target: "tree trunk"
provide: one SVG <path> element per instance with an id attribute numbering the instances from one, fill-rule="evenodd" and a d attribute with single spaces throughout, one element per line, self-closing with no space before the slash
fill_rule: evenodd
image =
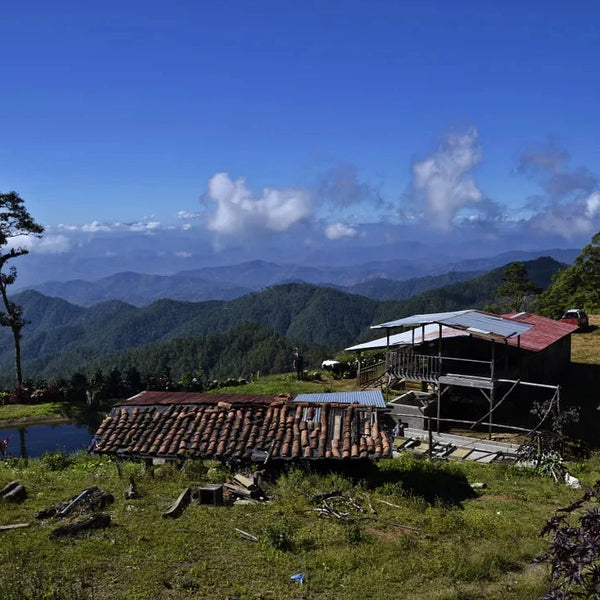
<path id="1" fill-rule="evenodd" d="M 18 386 L 22 385 L 23 378 L 22 375 L 21 359 L 20 334 L 21 327 L 16 326 L 14 322 L 14 317 L 10 302 L 6 292 L 6 285 L 4 282 L 0 282 L 0 291 L 6 312 L 9 325 L 11 329 L 13 337 L 15 352 L 15 373 Z"/>
<path id="2" fill-rule="evenodd" d="M 18 386 L 21 386 L 23 381 L 21 362 L 20 334 L 20 331 L 16 331 L 14 327 L 11 328 L 13 335 L 14 344 L 15 350 L 15 371 L 17 383 Z"/>

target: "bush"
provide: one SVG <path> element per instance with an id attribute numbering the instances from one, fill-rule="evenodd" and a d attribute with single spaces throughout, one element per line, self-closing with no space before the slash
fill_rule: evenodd
<path id="1" fill-rule="evenodd" d="M 9 403 L 12 404 L 25 404 L 30 402 L 32 393 L 31 389 L 26 387 L 23 385 L 18 385 L 10 392 Z"/>
<path id="2" fill-rule="evenodd" d="M 46 452 L 41 455 L 40 460 L 45 467 L 51 471 L 61 471 L 66 469 L 73 463 L 73 459 L 63 451 L 57 451 L 55 452 Z"/>

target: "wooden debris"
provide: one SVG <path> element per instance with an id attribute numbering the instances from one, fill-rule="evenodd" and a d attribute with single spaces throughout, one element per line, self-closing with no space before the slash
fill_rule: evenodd
<path id="1" fill-rule="evenodd" d="M 124 494 L 125 498 L 129 500 L 139 498 L 140 496 L 137 486 L 134 479 L 133 474 L 130 477 L 130 483 L 129 487 L 125 490 Z"/>
<path id="2" fill-rule="evenodd" d="M 35 518 L 39 520 L 51 518 L 63 518 L 71 514 L 81 514 L 90 511 L 101 510 L 115 501 L 111 493 L 106 492 L 95 486 L 87 488 L 77 495 L 66 501 L 61 502 L 44 509 L 36 514 Z"/>
<path id="3" fill-rule="evenodd" d="M 400 509 L 402 508 L 398 505 L 385 500 L 379 499 L 377 499 L 377 501 L 383 504 L 396 508 Z"/>
<path id="4" fill-rule="evenodd" d="M 237 528 L 234 528 L 235 530 L 236 531 L 242 535 L 244 539 L 249 540 L 247 541 L 258 542 L 259 538 L 253 535 L 249 534 L 249 533 Z"/>
<path id="5" fill-rule="evenodd" d="M 261 500 L 265 500 L 266 497 L 262 489 L 254 483 L 254 479 L 240 474 L 235 474 L 232 482 L 224 483 L 224 488 L 230 496 L 234 496 L 248 499 Z"/>
<path id="6" fill-rule="evenodd" d="M 256 487 L 253 479 L 252 479 L 241 474 L 236 474 L 233 478 L 236 483 L 249 489 L 255 487 Z"/>
<path id="7" fill-rule="evenodd" d="M 0 531 L 3 531 L 16 529 L 25 528 L 30 526 L 30 523 L 14 523 L 16 524 L 2 525 L 0 527 Z"/>
<path id="8" fill-rule="evenodd" d="M 97 513 L 80 521 L 61 526 L 55 529 L 51 532 L 50 537 L 55 538 L 59 537 L 72 536 L 91 529 L 96 529 L 108 527 L 111 522 L 111 516 L 105 513 Z"/>
<path id="9" fill-rule="evenodd" d="M 173 504 L 167 511 L 162 514 L 163 518 L 175 518 L 179 517 L 185 508 L 190 504 L 191 498 L 191 490 L 189 487 L 184 490 Z"/>
<path id="10" fill-rule="evenodd" d="M 17 484 L 16 486 L 12 488 L 9 492 L 5 493 L 2 497 L 6 500 L 10 502 L 19 503 L 23 501 L 27 498 L 27 492 L 25 487 L 21 484 Z"/>
<path id="11" fill-rule="evenodd" d="M 0 496 L 4 496 L 10 492 L 16 487 L 19 485 L 19 481 L 13 481 L 9 483 L 6 486 L 0 490 Z"/>

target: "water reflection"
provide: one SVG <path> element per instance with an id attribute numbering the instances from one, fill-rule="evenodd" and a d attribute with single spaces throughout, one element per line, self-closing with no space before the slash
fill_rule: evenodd
<path id="1" fill-rule="evenodd" d="M 7 456 L 27 458 L 33 458 L 41 456 L 44 452 L 62 450 L 68 453 L 87 448 L 95 431 L 96 427 L 74 422 L 73 423 L 43 424 L 0 429 L 0 439 L 8 439 L 6 450 Z"/>

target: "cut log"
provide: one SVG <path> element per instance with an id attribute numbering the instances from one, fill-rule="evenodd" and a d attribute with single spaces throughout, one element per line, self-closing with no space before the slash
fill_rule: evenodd
<path id="1" fill-rule="evenodd" d="M 190 503 L 191 499 L 191 490 L 189 487 L 184 490 L 173 504 L 167 511 L 162 514 L 163 518 L 177 518 Z"/>
<path id="2" fill-rule="evenodd" d="M 19 485 L 19 481 L 13 481 L 9 483 L 6 486 L 0 490 L 0 496 L 4 496 L 10 492 L 16 487 Z"/>
<path id="3" fill-rule="evenodd" d="M 59 527 L 52 531 L 50 535 L 52 538 L 76 535 L 84 531 L 108 527 L 111 522 L 111 516 L 105 513 L 99 513 L 91 516 L 80 521 Z"/>
<path id="4" fill-rule="evenodd" d="M 3 496 L 6 500 L 10 502 L 19 503 L 23 501 L 27 498 L 27 493 L 26 488 L 22 485 L 19 484 Z"/>

